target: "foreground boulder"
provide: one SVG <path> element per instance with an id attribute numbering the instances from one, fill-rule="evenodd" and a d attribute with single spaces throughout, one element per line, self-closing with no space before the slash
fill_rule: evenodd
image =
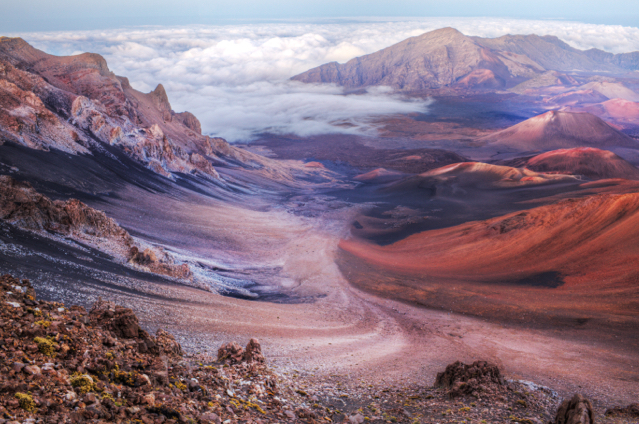
<path id="1" fill-rule="evenodd" d="M 234 364 L 243 362 L 250 363 L 264 363 L 265 359 L 261 351 L 261 346 L 258 340 L 252 337 L 244 350 L 237 342 L 231 342 L 220 347 L 218 351 L 218 361 Z"/>
<path id="2" fill-rule="evenodd" d="M 99 299 L 93 306 L 89 315 L 91 323 L 112 331 L 117 337 L 124 338 L 138 338 L 140 331 L 138 319 L 131 309 L 115 305 L 115 303 L 106 301 Z"/>
<path id="3" fill-rule="evenodd" d="M 504 380 L 499 369 L 496 365 L 488 363 L 484 361 L 477 361 L 470 365 L 458 361 L 447 366 L 445 371 L 437 375 L 435 383 L 435 387 L 442 387 L 448 389 L 448 393 L 450 397 L 456 397 L 466 395 L 472 395 L 476 396 L 480 392 L 492 393 L 504 386 Z"/>
<path id="4" fill-rule="evenodd" d="M 594 416 L 592 404 L 580 394 L 575 394 L 571 400 L 565 399 L 559 407 L 555 420 L 555 424 L 594 424 Z"/>
<path id="5" fill-rule="evenodd" d="M 265 359 L 261 351 L 261 346 L 258 340 L 254 338 L 251 338 L 245 349 L 244 354 L 244 361 L 251 363 L 254 362 L 260 363 L 264 363 Z"/>

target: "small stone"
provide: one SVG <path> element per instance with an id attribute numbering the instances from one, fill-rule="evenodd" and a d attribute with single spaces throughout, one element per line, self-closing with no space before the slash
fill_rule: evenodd
<path id="1" fill-rule="evenodd" d="M 34 365 L 31 365 L 24 367 L 23 371 L 28 374 L 32 376 L 39 374 L 41 374 L 41 370 L 38 366 Z"/>
<path id="2" fill-rule="evenodd" d="M 143 396 L 143 398 L 145 403 L 149 405 L 154 405 L 155 403 L 155 398 L 154 394 L 150 393 Z"/>
<path id="3" fill-rule="evenodd" d="M 285 410 L 284 413 L 288 418 L 292 419 L 296 419 L 296 416 L 294 412 L 289 410 Z"/>
<path id="4" fill-rule="evenodd" d="M 212 412 L 206 412 L 201 415 L 200 419 L 203 421 L 207 421 L 211 423 L 218 424 L 222 423 L 220 417 L 216 414 Z"/>
<path id="5" fill-rule="evenodd" d="M 349 422 L 352 424 L 362 424 L 365 420 L 364 416 L 361 414 L 357 414 L 349 417 Z"/>

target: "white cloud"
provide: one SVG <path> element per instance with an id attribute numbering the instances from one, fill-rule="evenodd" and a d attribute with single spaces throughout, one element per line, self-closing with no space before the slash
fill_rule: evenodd
<path id="1" fill-rule="evenodd" d="M 102 54 L 116 74 L 129 77 L 133 86 L 142 91 L 151 91 L 159 82 L 164 84 L 175 111 L 189 110 L 200 118 L 205 132 L 227 137 L 231 140 L 246 139 L 261 131 L 289 132 L 304 135 L 326 132 L 371 131 L 370 118 L 378 114 L 401 113 L 426 110 L 427 102 L 406 101 L 380 89 L 364 95 L 344 95 L 338 87 L 305 85 L 287 81 L 290 77 L 324 63 L 332 61 L 344 62 L 354 57 L 373 52 L 415 35 L 446 26 L 453 26 L 468 35 L 494 37 L 509 34 L 555 35 L 577 48 L 584 49 L 594 47 L 617 53 L 639 50 L 639 28 L 588 24 L 558 21 L 539 21 L 484 18 L 433 18 L 429 19 L 376 19 L 323 22 L 286 22 L 263 24 L 173 27 L 147 27 L 102 31 L 46 32 L 18 34 L 35 46 L 53 54 L 72 54 L 83 50 Z"/>

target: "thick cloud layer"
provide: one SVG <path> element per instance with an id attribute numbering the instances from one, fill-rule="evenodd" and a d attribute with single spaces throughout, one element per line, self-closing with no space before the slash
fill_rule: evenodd
<path id="1" fill-rule="evenodd" d="M 584 49 L 594 47 L 615 53 L 639 50 L 639 28 L 576 23 L 572 22 L 493 19 L 432 18 L 404 20 L 341 20 L 309 23 L 291 22 L 218 26 L 150 27 L 100 31 L 34 33 L 18 34 L 37 47 L 53 54 L 66 55 L 89 51 L 104 55 L 115 74 L 128 76 L 133 86 L 141 91 L 150 91 L 159 83 L 164 84 L 175 111 L 189 110 L 201 119 L 204 132 L 225 137 L 232 141 L 247 140 L 264 131 L 306 135 L 331 132 L 351 132 L 372 131 L 371 118 L 383 114 L 418 112 L 427 110 L 428 101 L 406 101 L 381 88 L 362 94 L 345 95 L 339 87 L 305 85 L 287 80 L 292 76 L 324 63 L 332 61 L 344 62 L 354 57 L 373 52 L 415 35 L 446 26 L 453 26 L 468 35 L 494 37 L 509 34 L 555 35 L 577 48 Z"/>

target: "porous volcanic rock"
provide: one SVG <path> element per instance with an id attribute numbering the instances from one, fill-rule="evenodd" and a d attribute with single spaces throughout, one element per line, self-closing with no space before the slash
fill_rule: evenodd
<path id="1" fill-rule="evenodd" d="M 156 342 L 161 351 L 165 354 L 170 355 L 179 356 L 183 356 L 183 351 L 180 343 L 178 343 L 173 335 L 162 329 L 158 329 L 156 333 Z"/>
<path id="2" fill-rule="evenodd" d="M 594 414 L 591 402 L 585 398 L 580 394 L 575 394 L 571 399 L 567 399 L 562 402 L 558 409 L 554 424 L 594 424 Z"/>
<path id="3" fill-rule="evenodd" d="M 254 338 L 251 338 L 246 347 L 244 351 L 244 355 L 243 357 L 244 361 L 249 362 L 255 362 L 264 363 L 265 359 L 263 355 L 261 350 L 261 346 L 258 340 Z"/>
<path id="4" fill-rule="evenodd" d="M 244 350 L 237 342 L 233 341 L 221 346 L 218 350 L 218 361 L 224 361 L 230 363 L 238 363 L 243 361 L 244 357 Z"/>
<path id="5" fill-rule="evenodd" d="M 89 314 L 90 320 L 92 324 L 112 331 L 117 337 L 124 338 L 138 338 L 140 331 L 138 319 L 131 309 L 119 306 L 112 302 L 106 301 L 99 299 L 93 306 Z"/>
<path id="6" fill-rule="evenodd" d="M 484 392 L 491 393 L 502 388 L 505 383 L 500 371 L 496 365 L 483 361 L 477 361 L 470 365 L 458 361 L 447 366 L 445 371 L 437 374 L 435 386 L 446 388 L 450 397 L 456 397 L 466 395 L 475 395 L 480 392 Z"/>

